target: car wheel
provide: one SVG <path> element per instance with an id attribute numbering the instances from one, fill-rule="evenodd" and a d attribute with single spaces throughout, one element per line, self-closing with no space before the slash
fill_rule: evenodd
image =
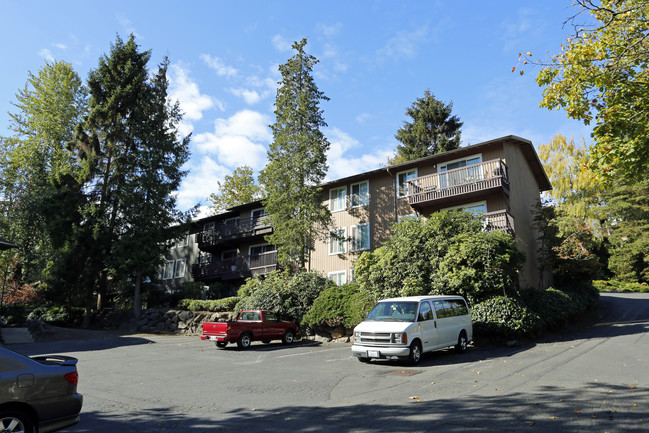
<path id="1" fill-rule="evenodd" d="M 28 414 L 18 409 L 11 409 L 7 410 L 0 410 L 0 431 L 4 432 L 25 433 L 32 433 L 34 429 L 33 423 Z"/>
<path id="2" fill-rule="evenodd" d="M 370 362 L 370 358 L 366 357 L 358 357 L 358 360 L 363 363 L 368 363 Z"/>
<path id="3" fill-rule="evenodd" d="M 422 353 L 421 345 L 417 340 L 410 345 L 410 353 L 408 359 L 410 363 L 410 364 L 414 365 L 418 364 L 421 361 Z"/>
<path id="4" fill-rule="evenodd" d="M 224 342 L 219 341 L 215 342 L 216 346 L 216 347 L 221 348 L 225 348 L 227 346 L 228 342 Z"/>
<path id="5" fill-rule="evenodd" d="M 458 342 L 456 346 L 455 347 L 456 352 L 458 353 L 462 353 L 466 352 L 468 343 L 467 337 L 465 333 L 461 332 L 458 338 Z"/>
<path id="6" fill-rule="evenodd" d="M 241 349 L 245 349 L 249 348 L 252 342 L 252 338 L 250 334 L 248 333 L 243 333 L 245 334 L 241 334 L 237 342 L 238 347 Z"/>
<path id="7" fill-rule="evenodd" d="M 295 333 L 291 330 L 287 330 L 284 335 L 282 341 L 285 344 L 290 344 L 294 342 L 295 340 Z"/>

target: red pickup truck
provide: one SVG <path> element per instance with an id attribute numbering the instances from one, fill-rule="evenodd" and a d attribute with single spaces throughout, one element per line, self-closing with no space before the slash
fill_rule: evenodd
<path id="1" fill-rule="evenodd" d="M 204 322 L 202 326 L 203 331 L 200 339 L 214 341 L 218 348 L 224 348 L 227 344 L 236 342 L 240 349 L 245 349 L 249 347 L 253 341 L 260 341 L 267 343 L 273 340 L 281 339 L 284 344 L 288 344 L 293 343 L 297 335 L 297 326 L 293 323 L 279 320 L 278 316 L 272 312 L 263 310 L 244 310 L 240 314 L 236 322 Z"/>

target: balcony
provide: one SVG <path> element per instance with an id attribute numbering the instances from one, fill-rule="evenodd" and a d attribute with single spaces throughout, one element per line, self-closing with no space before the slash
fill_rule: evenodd
<path id="1" fill-rule="evenodd" d="M 507 165 L 501 159 L 496 159 L 477 164 L 415 178 L 408 182 L 408 196 L 409 204 L 415 208 L 433 204 L 441 200 L 452 201 L 457 198 L 463 200 L 484 196 L 485 192 L 501 190 L 509 195 L 509 182 Z"/>
<path id="2" fill-rule="evenodd" d="M 253 218 L 226 223 L 217 224 L 214 230 L 208 230 L 200 232 L 196 234 L 196 240 L 200 249 L 204 251 L 209 251 L 211 247 L 226 243 L 233 240 L 238 240 L 268 234 L 272 232 L 272 228 L 267 217 Z"/>
<path id="3" fill-rule="evenodd" d="M 241 279 L 253 276 L 266 274 L 277 269 L 277 251 L 263 253 L 246 256 L 240 256 L 229 259 L 219 260 L 208 263 L 192 264 L 192 276 L 195 281 L 224 281 L 237 279 Z"/>
<path id="4" fill-rule="evenodd" d="M 478 215 L 483 218 L 484 226 L 485 231 L 489 232 L 497 230 L 503 231 L 512 235 L 516 234 L 515 233 L 514 223 L 514 219 L 506 210 L 497 211 L 482 214 Z"/>

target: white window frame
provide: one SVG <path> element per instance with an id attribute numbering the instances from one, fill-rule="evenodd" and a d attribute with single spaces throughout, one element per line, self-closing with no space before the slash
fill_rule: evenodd
<path id="1" fill-rule="evenodd" d="M 186 273 L 187 264 L 187 260 L 188 259 L 185 258 L 181 259 L 177 259 L 174 268 L 174 278 L 181 278 L 185 277 Z"/>
<path id="2" fill-rule="evenodd" d="M 333 229 L 329 231 L 328 249 L 329 255 L 334 255 L 345 254 L 347 251 L 347 227 L 338 227 L 340 228 Z M 339 247 L 334 250 L 334 245 Z M 339 237 L 343 239 L 337 239 L 334 237 Z"/>
<path id="3" fill-rule="evenodd" d="M 329 208 L 331 212 L 337 212 L 341 211 L 346 210 L 347 206 L 347 186 L 342 186 L 344 187 L 333 188 L 329 190 Z M 338 193 L 342 191 L 342 207 L 339 207 L 338 204 L 341 200 L 341 198 Z"/>
<path id="4" fill-rule="evenodd" d="M 269 249 L 258 254 L 263 254 L 269 252 L 276 251 L 276 246 L 268 243 L 264 243 L 262 244 L 249 245 L 248 254 L 250 256 L 253 254 L 252 251 L 253 248 L 264 247 L 272 247 L 272 249 Z"/>
<path id="5" fill-rule="evenodd" d="M 350 251 L 360 251 L 369 250 L 371 247 L 371 238 L 370 223 L 359 223 L 359 224 L 351 226 L 351 246 Z M 358 245 L 362 239 L 361 237 L 360 240 L 357 236 L 358 233 L 363 233 L 358 229 L 362 227 L 367 227 L 367 245 Z"/>
<path id="6" fill-rule="evenodd" d="M 364 181 L 355 183 L 350 185 L 350 208 L 355 208 L 369 205 L 370 201 L 369 180 Z M 360 190 L 362 185 L 366 185 L 366 194 L 364 197 L 360 194 Z M 359 194 L 355 195 L 353 191 L 357 185 L 359 189 Z M 363 198 L 356 204 L 354 198 L 357 196 Z"/>
<path id="7" fill-rule="evenodd" d="M 176 248 L 180 248 L 187 247 L 189 243 L 189 233 L 187 233 L 179 240 L 177 240 L 175 247 Z"/>
<path id="8" fill-rule="evenodd" d="M 175 269 L 174 264 L 174 260 L 166 260 L 162 270 L 162 279 L 164 280 L 168 280 L 173 279 L 174 271 Z"/>
<path id="9" fill-rule="evenodd" d="M 199 263 L 201 264 L 205 264 L 212 263 L 213 259 L 213 257 L 212 253 L 201 253 L 199 257 Z"/>
<path id="10" fill-rule="evenodd" d="M 399 172 L 396 175 L 396 192 L 397 198 L 403 198 L 407 197 L 408 193 L 408 180 L 418 177 L 418 170 L 416 167 L 411 169 Z M 400 182 L 400 175 L 405 175 L 404 181 L 403 188 Z M 410 177 L 409 178 L 408 174 L 414 172 L 414 176 Z"/>
<path id="11" fill-rule="evenodd" d="M 443 162 L 438 164 L 438 172 L 442 172 L 447 171 L 447 166 L 450 164 L 456 163 L 462 161 L 466 161 L 478 158 L 479 160 L 480 161 L 475 164 L 479 164 L 483 162 L 481 153 L 476 154 L 466 157 L 460 158 L 448 161 Z"/>
<path id="12" fill-rule="evenodd" d="M 342 285 L 347 283 L 347 273 L 346 269 L 341 271 L 337 271 L 329 272 L 328 275 L 328 279 L 332 281 L 337 285 Z"/>

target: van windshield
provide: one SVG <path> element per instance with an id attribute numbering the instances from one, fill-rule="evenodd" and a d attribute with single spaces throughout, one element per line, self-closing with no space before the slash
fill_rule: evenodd
<path id="1" fill-rule="evenodd" d="M 367 320 L 382 321 L 399 321 L 414 322 L 416 317 L 418 302 L 402 302 L 396 301 L 394 302 L 381 302 L 377 304 L 367 316 Z"/>

